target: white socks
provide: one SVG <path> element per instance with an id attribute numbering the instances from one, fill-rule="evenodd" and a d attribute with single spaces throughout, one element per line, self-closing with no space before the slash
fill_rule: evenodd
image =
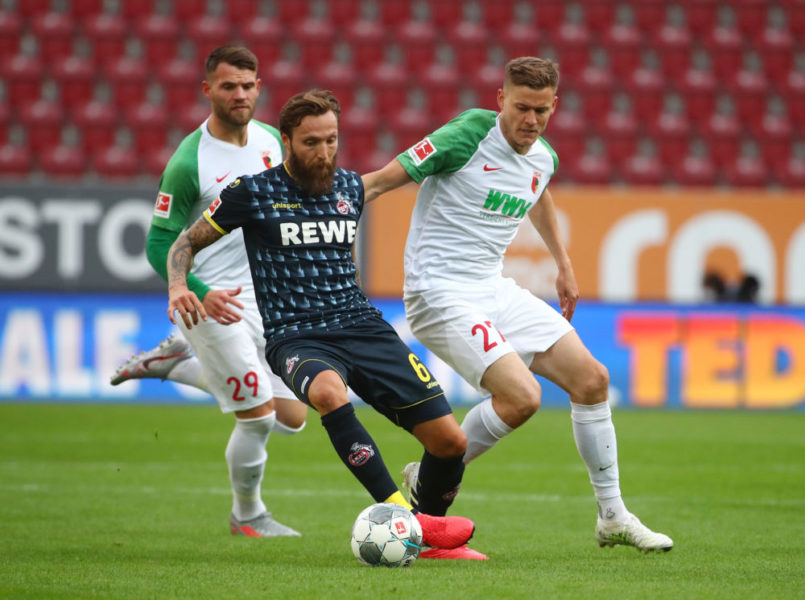
<path id="1" fill-rule="evenodd" d="M 268 454 L 266 448 L 267 440 L 276 420 L 276 413 L 253 419 L 236 419 L 236 423 L 225 452 L 233 493 L 233 514 L 239 520 L 251 520 L 266 511 L 266 507 L 261 498 L 260 489 Z"/>
<path id="2" fill-rule="evenodd" d="M 272 432 L 281 435 L 293 435 L 302 431 L 306 427 L 306 422 L 302 423 L 302 425 L 297 428 L 292 428 L 284 424 L 276 419 L 272 427 Z"/>
<path id="3" fill-rule="evenodd" d="M 195 387 L 203 391 L 210 393 L 208 388 L 206 379 L 203 374 L 202 365 L 197 357 L 194 355 L 189 358 L 181 361 L 172 368 L 167 375 L 166 379 L 174 382 L 181 383 Z"/>
<path id="4" fill-rule="evenodd" d="M 467 414 L 461 426 L 468 438 L 467 449 L 463 459 L 464 464 L 468 464 L 477 457 L 493 447 L 501 438 L 514 430 L 499 418 L 493 407 L 491 399 L 486 399 L 472 408 Z"/>
<path id="5" fill-rule="evenodd" d="M 585 405 L 571 402 L 571 417 L 576 446 L 587 467 L 599 507 L 599 514 L 602 519 L 623 520 L 628 513 L 622 499 L 619 484 L 619 473 L 617 459 L 617 447 L 615 431 L 608 402 L 603 402 L 593 405 Z"/>

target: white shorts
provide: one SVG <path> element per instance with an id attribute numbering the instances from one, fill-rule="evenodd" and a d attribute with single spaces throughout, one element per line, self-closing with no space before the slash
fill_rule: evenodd
<path id="1" fill-rule="evenodd" d="M 498 278 L 470 286 L 457 284 L 452 289 L 432 289 L 413 293 L 406 292 L 404 298 L 407 319 L 412 332 L 420 341 L 479 391 L 485 392 L 479 383 L 487 368 L 505 354 L 516 352 L 529 367 L 536 353 L 546 351 L 573 328 L 565 318 L 545 302 L 519 286 L 511 278 Z"/>
<path id="2" fill-rule="evenodd" d="M 269 367 L 266 361 L 262 322 L 252 288 L 245 288 L 236 298 L 245 305 L 241 311 L 242 321 L 228 325 L 222 325 L 210 317 L 206 322 L 201 321 L 188 331 L 181 319 L 177 320 L 181 331 L 192 347 L 202 366 L 209 390 L 214 395 L 223 413 L 247 410 L 266 403 L 273 397 L 297 399 L 295 395 Z"/>

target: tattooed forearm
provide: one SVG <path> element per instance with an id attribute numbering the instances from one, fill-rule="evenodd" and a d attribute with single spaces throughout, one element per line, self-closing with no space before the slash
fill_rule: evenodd
<path id="1" fill-rule="evenodd" d="M 200 217 L 191 228 L 181 234 L 170 248 L 167 264 L 169 288 L 180 284 L 185 284 L 187 275 L 193 263 L 193 258 L 199 251 L 221 238 L 222 234 L 212 227 L 204 218 Z"/>

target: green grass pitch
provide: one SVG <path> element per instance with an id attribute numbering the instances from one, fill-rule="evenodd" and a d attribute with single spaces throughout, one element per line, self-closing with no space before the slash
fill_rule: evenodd
<path id="1" fill-rule="evenodd" d="M 0 405 L 0 598 L 191 598 L 316 598 L 399 598 L 478 599 L 501 598 L 805 598 L 805 413 L 616 411 L 622 488 L 627 506 L 651 527 L 670 534 L 676 545 L 671 553 L 644 555 L 631 548 L 600 549 L 594 539 L 595 505 L 583 465 L 575 450 L 567 410 L 544 411 L 469 467 L 452 513 L 473 517 L 478 527 L 472 546 L 490 556 L 487 562 L 418 561 L 408 569 L 363 568 L 350 554 L 349 533 L 353 519 L 371 500 L 335 456 L 317 416 L 311 413 L 307 429 L 294 437 L 272 436 L 263 494 L 277 518 L 304 533 L 302 538 L 263 540 L 232 537 L 227 530 L 231 499 L 223 454 L 232 421 L 210 406 Z M 384 458 L 395 475 L 420 453 L 415 440 L 367 408 L 358 413 L 379 443 Z"/>

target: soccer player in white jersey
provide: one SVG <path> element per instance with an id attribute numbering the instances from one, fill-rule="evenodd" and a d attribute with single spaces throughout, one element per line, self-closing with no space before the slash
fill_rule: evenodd
<path id="1" fill-rule="evenodd" d="M 131 358 L 119 368 L 111 380 L 114 386 L 129 379 L 157 377 L 190 385 L 212 393 L 224 413 L 234 412 L 236 423 L 225 451 L 233 494 L 230 528 L 232 534 L 255 537 L 298 536 L 299 532 L 274 520 L 260 496 L 267 457 L 266 446 L 270 432 L 293 434 L 305 426 L 306 408 L 272 371 L 265 361 L 265 342 L 241 230 L 197 254 L 187 285 L 201 298 L 210 320 L 190 330 L 179 323 L 183 338 L 173 335 L 154 349 Z M 252 119 L 261 84 L 257 76 L 258 60 L 252 52 L 241 46 L 222 46 L 211 52 L 206 61 L 202 92 L 209 99 L 212 111 L 208 119 L 182 141 L 163 172 L 146 246 L 149 261 L 162 278 L 167 278 L 167 258 L 170 247 L 184 229 L 192 225 L 225 186 L 244 173 L 258 173 L 283 161 L 283 149 L 279 132 L 275 128 Z"/>
<path id="2" fill-rule="evenodd" d="M 530 418 L 540 406 L 541 389 L 533 373 L 543 376 L 563 388 L 570 396 L 573 431 L 578 451 L 586 464 L 599 508 L 595 534 L 600 546 L 631 545 L 643 551 L 671 550 L 673 543 L 669 536 L 651 531 L 627 510 L 621 496 L 615 432 L 607 399 L 608 371 L 592 356 L 570 324 L 579 294 L 571 262 L 561 239 L 548 183 L 558 165 L 558 156 L 541 136 L 557 106 L 558 68 L 554 61 L 533 57 L 520 57 L 506 64 L 503 87 L 496 92 L 500 112 L 477 109 L 466 111 L 398 156 L 380 170 L 363 176 L 367 201 L 410 181 L 421 182 L 406 243 L 404 299 L 408 323 L 416 337 L 478 389 L 492 396 L 471 409 L 461 425 L 469 439 L 464 461 L 468 464 Z M 557 289 L 561 314 L 502 274 L 503 255 L 523 220 L 529 219 L 547 245 L 558 267 Z M 415 506 L 425 513 L 444 514 L 453 498 L 417 500 L 417 464 L 411 463 L 404 472 Z"/>

